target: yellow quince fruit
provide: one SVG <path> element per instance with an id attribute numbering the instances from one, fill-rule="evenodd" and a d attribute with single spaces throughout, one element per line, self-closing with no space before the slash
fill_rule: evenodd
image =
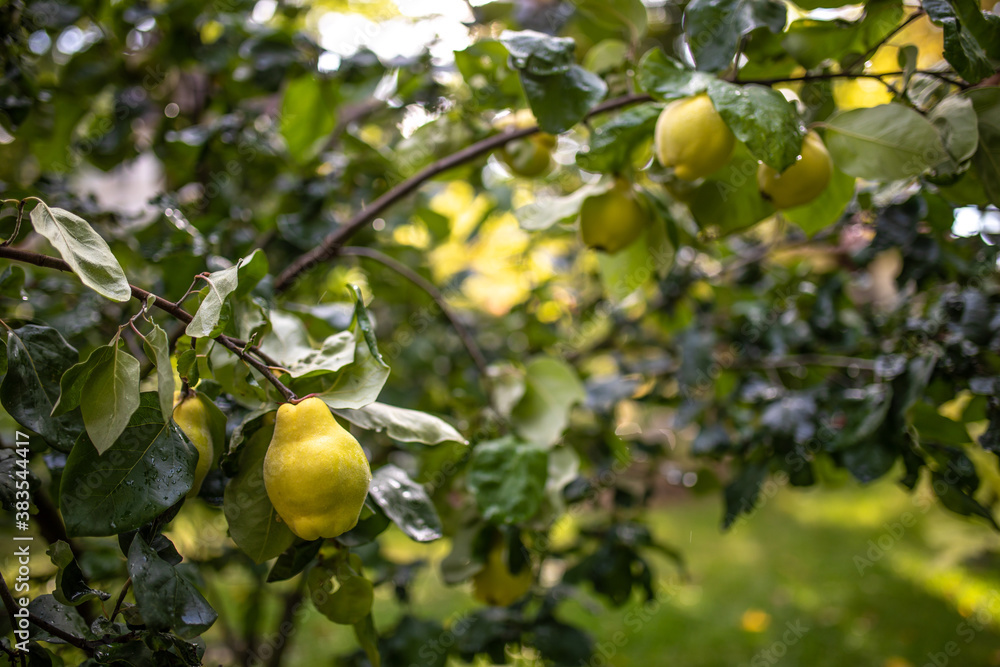
<path id="1" fill-rule="evenodd" d="M 829 153 L 816 131 L 809 131 L 803 141 L 801 156 L 794 164 L 781 173 L 764 163 L 759 166 L 757 177 L 758 186 L 765 198 L 769 199 L 777 209 L 787 209 L 803 205 L 815 199 L 825 190 L 831 179 L 833 166 Z"/>
<path id="2" fill-rule="evenodd" d="M 670 102 L 661 112 L 656 125 L 654 135 L 655 152 L 661 164 L 666 167 L 672 167 L 677 178 L 690 181 L 710 175 L 728 162 L 735 146 L 735 137 L 715 108 L 706 93 Z"/>
<path id="3" fill-rule="evenodd" d="M 318 397 L 310 397 L 296 404 L 288 403 L 281 405 L 277 412 L 274 431 L 264 461 L 263 473 L 266 492 L 279 516 L 297 536 L 309 541 L 341 535 L 356 525 L 372 478 L 369 463 L 358 441 L 335 420 L 328 406 Z"/>
<path id="4" fill-rule="evenodd" d="M 195 447 L 198 453 L 193 485 L 186 497 L 191 498 L 197 496 L 204 480 L 216 457 L 216 447 L 213 441 L 210 416 L 208 410 L 202 401 L 209 400 L 197 392 L 192 392 L 185 397 L 177 390 L 174 394 L 174 405 L 173 418 L 176 424 Z"/>
<path id="5" fill-rule="evenodd" d="M 603 193 L 589 197 L 582 204 L 579 217 L 581 237 L 584 243 L 589 247 L 614 254 L 636 241 L 650 220 L 649 212 L 639 200 L 629 181 L 619 178 L 611 188 Z"/>
<path id="6" fill-rule="evenodd" d="M 533 581 L 531 565 L 526 563 L 517 574 L 513 574 L 508 567 L 508 550 L 502 542 L 498 542 L 490 551 L 483 569 L 473 576 L 473 594 L 476 599 L 486 604 L 497 606 L 507 606 L 523 597 L 531 588 Z"/>

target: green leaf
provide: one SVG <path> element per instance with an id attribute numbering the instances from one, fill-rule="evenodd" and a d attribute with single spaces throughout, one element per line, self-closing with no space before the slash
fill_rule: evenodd
<path id="1" fill-rule="evenodd" d="M 158 395 L 160 403 L 161 412 L 165 422 L 171 418 L 173 410 L 173 397 L 175 390 L 175 383 L 173 371 L 170 361 L 169 339 L 165 331 L 154 323 L 150 332 L 142 337 L 147 357 L 153 362 L 157 370 Z"/>
<path id="2" fill-rule="evenodd" d="M 918 434 L 920 443 L 934 443 L 946 445 L 955 445 L 973 442 L 964 424 L 944 416 L 940 414 L 934 406 L 924 402 L 917 402 L 910 409 L 908 414 L 911 424 Z"/>
<path id="3" fill-rule="evenodd" d="M 19 456 L 14 448 L 0 448 L 0 507 L 9 512 L 14 512 L 16 507 L 15 503 L 19 500 L 19 492 L 28 491 L 33 493 L 41 484 L 40 478 L 27 466 L 26 460 Z"/>
<path id="4" fill-rule="evenodd" d="M 576 3 L 576 10 L 591 23 L 605 30 L 619 31 L 627 37 L 630 42 L 637 43 L 645 35 L 648 25 L 648 19 L 646 7 L 640 0 L 580 0 Z"/>
<path id="5" fill-rule="evenodd" d="M 745 465 L 731 482 L 724 488 L 725 511 L 722 524 L 723 531 L 730 528 L 740 515 L 750 513 L 755 509 L 759 495 L 761 486 L 766 478 L 768 470 L 766 463 L 751 463 Z"/>
<path id="6" fill-rule="evenodd" d="M 215 336 L 224 311 L 223 307 L 231 293 L 246 293 L 256 285 L 267 271 L 267 264 L 262 252 L 257 248 L 253 253 L 241 259 L 231 267 L 212 273 L 202 278 L 209 284 L 202 290 L 205 294 L 194 316 L 185 329 L 186 335 L 195 338 Z"/>
<path id="7" fill-rule="evenodd" d="M 978 121 L 979 146 L 972 159 L 975 170 L 984 191 L 994 205 L 1000 206 L 1000 89 L 994 86 L 967 91 L 963 94 L 971 99 Z"/>
<path id="8" fill-rule="evenodd" d="M 807 235 L 811 236 L 822 230 L 826 229 L 839 221 L 847 207 L 854 198 L 856 179 L 834 168 L 829 185 L 815 200 L 804 205 L 782 211 L 782 216 L 800 227 Z"/>
<path id="9" fill-rule="evenodd" d="M 278 556 L 292 545 L 297 538 L 285 524 L 281 522 L 266 492 L 263 476 L 263 462 L 275 427 L 272 421 L 251 434 L 239 453 L 239 471 L 227 485 L 224 492 L 223 511 L 228 523 L 230 536 L 237 545 L 258 564 Z"/>
<path id="10" fill-rule="evenodd" d="M 541 129 L 552 134 L 558 134 L 569 130 L 586 116 L 590 109 L 602 100 L 607 93 L 607 86 L 601 77 L 577 65 L 573 65 L 564 73 L 548 76 L 542 76 L 521 72 L 522 83 L 527 99 Z"/>
<path id="11" fill-rule="evenodd" d="M 356 344 L 355 335 L 349 331 L 341 331 L 325 339 L 319 349 L 302 349 L 299 357 L 288 362 L 287 368 L 292 378 L 301 378 L 316 374 L 321 374 L 334 372 L 353 362 L 356 350 Z"/>
<path id="12" fill-rule="evenodd" d="M 738 143 L 729 164 L 705 179 L 690 195 L 688 206 L 698 225 L 703 228 L 717 226 L 722 234 L 729 234 L 748 227 L 774 214 L 774 208 L 761 195 L 757 185 L 758 162 L 743 145 Z"/>
<path id="13" fill-rule="evenodd" d="M 23 268 L 16 265 L 12 265 L 5 268 L 0 274 L 0 296 L 16 300 L 23 300 L 27 295 L 24 289 L 25 275 Z"/>
<path id="14" fill-rule="evenodd" d="M 708 92 L 714 106 L 737 138 L 745 144 L 754 157 L 781 172 L 793 164 L 801 151 L 804 132 L 794 105 L 783 97 L 781 93 L 769 87 L 754 85 L 736 85 L 720 80 L 713 80 L 709 86 Z"/>
<path id="15" fill-rule="evenodd" d="M 930 19 L 938 25 L 942 26 L 944 34 L 944 55 L 946 59 L 965 80 L 975 83 L 993 74 L 994 68 L 990 61 L 991 56 L 994 60 L 1000 57 L 1000 22 L 986 18 L 974 0 L 926 0 L 922 4 Z"/>
<path id="16" fill-rule="evenodd" d="M 85 637 L 88 633 L 87 624 L 76 608 L 59 602 L 52 594 L 43 594 L 32 599 L 28 606 L 28 611 L 33 615 L 66 632 L 79 637 Z M 47 640 L 51 635 L 36 626 L 32 625 L 31 637 L 36 640 Z"/>
<path id="17" fill-rule="evenodd" d="M 979 145 L 979 134 L 975 110 L 971 100 L 967 97 L 952 95 L 939 102 L 928 114 L 928 118 L 938 130 L 946 151 L 946 158 L 932 167 L 937 175 L 958 173 L 962 164 L 971 158 Z"/>
<path id="18" fill-rule="evenodd" d="M 121 349 L 116 341 L 106 363 L 92 370 L 86 383 L 79 403 L 88 435 L 98 452 L 102 454 L 113 445 L 129 423 L 130 418 L 139 406 L 140 398 L 139 375 L 140 365 L 137 359 Z"/>
<path id="19" fill-rule="evenodd" d="M 891 103 L 870 108 L 855 109 L 838 114 L 825 123 L 826 130 L 825 143 L 837 168 L 852 176 L 882 182 L 910 178 L 921 174 L 948 156 L 933 124 L 918 112 L 901 104 Z"/>
<path id="20" fill-rule="evenodd" d="M 523 438 L 544 447 L 549 447 L 555 444 L 568 424 L 570 411 L 573 405 L 587 400 L 585 390 L 574 369 L 565 362 L 556 358 L 540 357 L 532 360 L 526 366 L 526 386 L 525 393 L 512 412 L 512 418 L 516 432 Z"/>
<path id="21" fill-rule="evenodd" d="M 267 276 L 269 269 L 269 263 L 263 250 L 257 248 L 237 263 L 238 271 L 238 286 L 234 292 L 235 298 L 242 298 L 249 294 Z"/>
<path id="22" fill-rule="evenodd" d="M 68 457 L 61 481 L 59 498 L 60 508 L 70 536 L 88 535 L 93 536 L 111 535 L 139 528 L 165 511 L 186 495 L 191 488 L 198 453 L 174 424 L 163 420 L 157 393 L 145 392 L 140 395 L 140 404 L 120 437 L 103 455 L 96 455 L 86 434 L 82 435 Z"/>
<path id="23" fill-rule="evenodd" d="M 111 360 L 116 349 L 115 344 L 94 348 L 86 360 L 77 363 L 66 371 L 60 380 L 60 390 L 59 397 L 52 409 L 52 416 L 57 417 L 70 411 L 79 406 L 88 380 L 93 372 L 99 368 L 106 366 Z"/>
<path id="24" fill-rule="evenodd" d="M 621 301 L 647 283 L 658 274 L 659 269 L 668 264 L 672 256 L 667 245 L 665 253 L 662 246 L 658 247 L 656 243 L 656 237 L 665 233 L 664 225 L 650 224 L 636 241 L 615 254 L 599 253 L 598 259 L 601 281 L 608 297 L 614 301 Z"/>
<path id="25" fill-rule="evenodd" d="M 359 409 L 375 401 L 388 377 L 390 369 L 383 359 L 378 349 L 372 324 L 359 289 L 352 285 L 356 300 L 355 311 L 355 340 L 356 344 L 353 362 L 339 371 L 332 385 L 322 388 L 319 397 L 333 409 Z M 292 384 L 293 390 L 300 394 L 313 392 L 301 392 L 296 389 L 299 384 Z"/>
<path id="26" fill-rule="evenodd" d="M 395 524 L 410 538 L 419 542 L 429 542 L 442 538 L 442 528 L 440 519 L 434 506 L 424 487 L 411 479 L 404 470 L 392 464 L 388 464 L 375 471 L 369 488 L 369 495 Z"/>
<path id="27" fill-rule="evenodd" d="M 541 504 L 547 479 L 548 451 L 539 445 L 522 441 L 513 436 L 506 436 L 500 439 L 480 443 L 473 448 L 467 478 L 468 488 L 475 498 L 483 517 L 490 521 L 501 523 L 520 523 L 528 520 L 536 514 Z"/>
<path id="28" fill-rule="evenodd" d="M 316 157 L 324 143 L 336 126 L 337 90 L 333 81 L 321 79 L 314 74 L 308 74 L 287 82 L 282 101 L 280 123 L 280 132 L 294 161 L 299 164 L 306 164 Z"/>
<path id="29" fill-rule="evenodd" d="M 640 88 L 659 100 L 666 101 L 698 94 L 707 90 L 709 83 L 715 79 L 708 74 L 685 68 L 682 64 L 667 55 L 658 47 L 647 52 L 640 61 L 637 74 L 637 82 Z"/>
<path id="30" fill-rule="evenodd" d="M 782 37 L 781 44 L 798 63 L 808 69 L 813 69 L 828 60 L 851 63 L 859 59 L 888 36 L 900 23 L 904 15 L 902 5 L 898 0 L 875 0 L 866 4 L 864 16 L 858 21 L 802 19 L 792 22 Z"/>
<path id="31" fill-rule="evenodd" d="M 960 515 L 967 516 L 978 516 L 987 520 L 995 530 L 1000 531 L 1000 528 L 990 511 L 957 486 L 949 482 L 949 475 L 934 471 L 932 475 L 932 486 L 936 494 L 946 508 Z"/>
<path id="32" fill-rule="evenodd" d="M 177 355 L 177 367 L 178 375 L 182 378 L 187 378 L 190 385 L 197 385 L 197 367 L 198 355 L 195 349 L 190 348 L 185 350 Z"/>
<path id="33" fill-rule="evenodd" d="M 509 52 L 513 67 L 525 74 L 546 77 L 566 73 L 574 64 L 575 43 L 573 39 L 548 35 L 530 30 L 517 32 L 508 30 L 501 33 L 500 40 Z"/>
<path id="34" fill-rule="evenodd" d="M 381 667 L 381 660 L 378 643 L 378 635 L 374 623 L 372 615 L 369 613 L 365 618 L 353 624 L 356 639 L 363 650 L 371 667 Z"/>
<path id="35" fill-rule="evenodd" d="M 464 50 L 455 52 L 455 64 L 468 86 L 473 92 L 472 103 L 478 108 L 496 109 L 517 107 L 522 101 L 522 90 L 517 73 L 507 66 L 509 52 L 499 41 L 486 39 L 476 42 Z"/>
<path id="36" fill-rule="evenodd" d="M 693 0 L 685 8 L 683 22 L 686 40 L 699 70 L 715 72 L 728 68 L 735 55 L 742 36 L 758 28 L 768 28 L 773 34 L 783 31 L 787 13 L 785 4 L 776 0 Z"/>
<path id="37" fill-rule="evenodd" d="M 337 415 L 362 428 L 379 432 L 384 431 L 393 439 L 404 442 L 417 442 L 425 444 L 435 444 L 447 441 L 452 441 L 464 444 L 469 444 L 454 427 L 441 419 L 426 413 L 374 402 L 358 409 L 339 409 L 334 411 Z"/>
<path id="38" fill-rule="evenodd" d="M 361 621 L 370 614 L 374 597 L 372 583 L 361 574 L 362 568 L 360 558 L 352 553 L 349 558 L 345 558 L 336 563 L 318 565 L 310 570 L 306 578 L 311 598 L 316 608 L 332 622 L 345 625 L 352 625 Z"/>
<path id="39" fill-rule="evenodd" d="M 859 481 L 866 484 L 879 479 L 890 471 L 898 458 L 898 451 L 885 443 L 885 439 L 878 434 L 885 435 L 884 427 L 869 441 L 846 449 L 841 452 L 841 461 L 844 467 Z"/>
<path id="40" fill-rule="evenodd" d="M 77 410 L 53 419 L 51 414 L 60 392 L 60 379 L 78 360 L 78 351 L 68 344 L 55 329 L 34 325 L 27 325 L 17 330 L 10 330 L 7 339 L 7 371 L 0 386 L 0 401 L 7 412 L 20 424 L 38 433 L 54 448 L 63 452 L 69 452 L 80 433 L 84 430 L 82 416 Z"/>
<path id="41" fill-rule="evenodd" d="M 604 39 L 588 50 L 582 64 L 584 68 L 598 74 L 605 74 L 625 66 L 629 59 L 630 48 L 627 42 L 617 39 Z"/>
<path id="42" fill-rule="evenodd" d="M 596 128 L 590 139 L 588 150 L 577 153 L 577 164 L 583 169 L 595 172 L 618 173 L 630 164 L 632 154 L 637 147 L 650 141 L 660 112 L 659 107 L 652 105 L 640 105 L 624 111 Z"/>
<path id="43" fill-rule="evenodd" d="M 171 630 L 184 639 L 192 639 L 202 634 L 214 624 L 218 615 L 196 588 L 169 563 L 161 558 L 146 542 L 140 533 L 134 537 L 128 553 L 128 568 L 136 601 L 143 620 L 148 629 L 158 631 Z"/>
<path id="44" fill-rule="evenodd" d="M 300 541 L 292 546 L 278 557 L 267 577 L 267 583 L 288 580 L 303 571 L 316 557 L 323 544 L 324 540 L 316 540 L 310 542 Z"/>
<path id="45" fill-rule="evenodd" d="M 66 605 L 75 606 L 92 599 L 108 600 L 112 596 L 105 592 L 91 588 L 87 585 L 82 572 L 69 545 L 65 541 L 57 540 L 46 551 L 52 562 L 58 569 L 56 576 L 56 588 L 53 595 L 59 602 Z"/>
<path id="46" fill-rule="evenodd" d="M 35 230 L 49 241 L 85 285 L 112 301 L 125 302 L 131 299 L 131 289 L 120 265 L 103 238 L 83 219 L 68 211 L 58 208 L 51 208 L 41 201 L 31 212 L 30 217 Z"/>

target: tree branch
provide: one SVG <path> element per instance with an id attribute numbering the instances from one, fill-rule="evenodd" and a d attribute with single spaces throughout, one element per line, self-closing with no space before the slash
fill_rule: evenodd
<path id="1" fill-rule="evenodd" d="M 464 148 L 429 165 L 416 174 L 396 185 L 327 236 L 319 246 L 295 259 L 275 280 L 275 291 L 280 293 L 287 290 L 300 275 L 316 265 L 332 258 L 347 241 L 391 205 L 415 191 L 424 183 L 434 177 L 455 167 L 479 158 L 512 141 L 532 135 L 541 130 L 536 126 L 525 128 L 515 129 L 492 136 Z M 653 97 L 643 94 L 620 97 L 597 105 L 587 114 L 587 118 L 609 111 L 642 102 L 652 101 Z"/>
<path id="2" fill-rule="evenodd" d="M 859 73 L 841 72 L 810 74 L 797 76 L 762 79 L 734 79 L 731 83 L 742 84 L 772 85 L 777 83 L 796 82 L 804 82 L 817 80 L 869 78 L 881 81 L 885 77 L 906 75 L 905 71 L 893 71 L 878 73 Z M 930 70 L 916 70 L 912 73 L 937 78 L 950 84 L 963 89 L 968 88 L 968 84 L 955 80 L 943 73 Z"/>
<path id="3" fill-rule="evenodd" d="M 278 626 L 278 632 L 282 635 L 283 641 L 276 642 L 272 654 L 267 662 L 267 667 L 280 667 L 283 657 L 291 638 L 296 614 L 303 604 L 305 584 L 305 579 L 301 578 L 295 589 L 285 596 L 282 616 Z"/>
<path id="4" fill-rule="evenodd" d="M 924 10 L 920 8 L 912 14 L 902 23 L 898 25 L 870 49 L 849 65 L 843 69 L 848 70 L 852 69 L 858 65 L 863 65 L 883 46 L 893 37 L 910 24 L 925 14 Z"/>
<path id="5" fill-rule="evenodd" d="M 67 632 L 30 613 L 28 617 L 29 623 L 33 624 L 51 635 L 60 639 L 71 645 L 84 651 L 88 656 L 93 654 L 93 645 L 87 640 Z M 17 606 L 1 572 L 0 575 L 0 598 L 8 611 L 13 629 L 18 627 L 14 614 L 14 610 Z"/>
<path id="6" fill-rule="evenodd" d="M 297 397 L 288 387 L 281 383 L 264 362 L 260 361 L 244 351 L 245 342 L 221 334 L 214 339 L 247 363 L 264 376 L 289 402 Z M 72 273 L 72 268 L 63 260 L 34 252 L 8 247 L 0 247 L 0 257 L 19 262 Z M 185 323 L 190 323 L 194 317 L 182 308 L 173 303 L 137 286 L 129 285 L 133 297 L 143 302 L 153 296 L 154 306 Z"/>
<path id="7" fill-rule="evenodd" d="M 494 406 L 492 382 L 488 372 L 488 362 L 472 335 L 448 305 L 442 292 L 432 283 L 408 267 L 379 251 L 367 247 L 350 246 L 338 248 L 338 255 L 362 257 L 372 260 L 390 269 L 406 279 L 428 294 L 449 321 L 480 373 L 490 404 Z"/>

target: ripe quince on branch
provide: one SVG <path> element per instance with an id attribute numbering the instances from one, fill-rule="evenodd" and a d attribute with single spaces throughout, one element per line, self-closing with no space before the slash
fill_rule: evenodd
<path id="1" fill-rule="evenodd" d="M 263 473 L 266 492 L 277 513 L 294 534 L 307 541 L 338 536 L 354 527 L 357 523 L 372 477 L 368 460 L 357 440 L 335 420 L 328 406 L 318 397 L 309 397 L 297 404 L 287 403 L 280 406 L 277 412 L 274 433 L 265 456 Z"/>

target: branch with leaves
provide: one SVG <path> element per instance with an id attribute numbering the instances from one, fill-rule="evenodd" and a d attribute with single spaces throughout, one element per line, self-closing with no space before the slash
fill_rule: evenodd
<path id="1" fill-rule="evenodd" d="M 267 363 L 253 356 L 250 352 L 262 356 L 266 356 L 255 346 L 250 346 L 244 341 L 221 334 L 214 339 L 257 371 L 266 379 L 289 401 L 296 400 L 295 394 L 276 377 Z M 75 270 L 65 260 L 34 252 L 7 247 L 0 247 L 0 258 L 71 273 Z M 152 305 L 187 325 L 193 320 L 193 316 L 176 304 L 137 286 L 129 284 L 132 297 L 145 304 L 152 299 Z"/>

